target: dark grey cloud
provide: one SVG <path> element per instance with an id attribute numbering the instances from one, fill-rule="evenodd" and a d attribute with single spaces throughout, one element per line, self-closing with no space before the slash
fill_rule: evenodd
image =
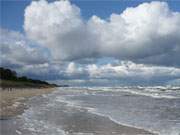
<path id="1" fill-rule="evenodd" d="M 137 63 L 151 64 L 160 65 L 169 66 L 180 67 L 180 47 L 177 47 L 177 48 L 166 53 L 161 54 L 153 56 L 146 57 L 141 59 L 136 60 Z"/>

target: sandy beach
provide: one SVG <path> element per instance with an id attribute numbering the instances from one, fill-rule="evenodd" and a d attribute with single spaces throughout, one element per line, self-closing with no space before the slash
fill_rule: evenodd
<path id="1" fill-rule="evenodd" d="M 53 88 L 44 88 L 40 89 L 20 88 L 21 89 L 16 88 L 12 88 L 11 91 L 7 90 L 0 90 L 0 119 L 10 119 L 8 118 L 16 116 L 24 112 L 24 109 L 26 109 L 25 101 L 26 102 L 28 98 L 32 98 L 31 97 L 40 95 L 49 93 L 53 91 L 55 89 Z"/>

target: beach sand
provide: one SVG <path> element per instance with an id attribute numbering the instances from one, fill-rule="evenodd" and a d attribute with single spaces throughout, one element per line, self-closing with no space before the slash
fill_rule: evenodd
<path id="1" fill-rule="evenodd" d="M 25 103 L 26 100 L 31 97 L 40 95 L 45 94 L 52 92 L 55 88 L 51 88 L 33 89 L 28 89 L 30 88 L 24 89 L 19 89 L 15 88 L 10 91 L 8 90 L 0 90 L 0 119 L 7 119 L 11 117 L 17 116 L 19 114 L 23 113 L 24 109 L 26 108 Z"/>

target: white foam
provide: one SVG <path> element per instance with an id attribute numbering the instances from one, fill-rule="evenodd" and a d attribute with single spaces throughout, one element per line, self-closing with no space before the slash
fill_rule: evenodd
<path id="1" fill-rule="evenodd" d="M 20 135 L 23 134 L 18 130 L 16 130 L 16 133 Z"/>
<path id="2" fill-rule="evenodd" d="M 162 86 L 150 87 L 142 87 L 138 86 L 139 87 L 124 87 L 108 88 L 109 87 L 105 88 L 104 87 L 100 90 L 102 91 L 111 92 L 120 92 L 120 91 L 138 95 L 147 96 L 154 98 L 166 98 L 171 99 L 180 98 L 180 91 L 178 91 L 180 88 L 178 87 L 166 87 Z M 100 89 L 97 90 L 95 87 L 94 91 L 99 91 Z"/>
<path id="3" fill-rule="evenodd" d="M 73 107 L 80 110 L 85 109 L 88 111 L 95 111 L 95 108 L 89 107 L 83 107 L 80 105 L 81 103 L 77 101 L 72 101 L 68 100 L 67 101 L 65 97 L 57 97 L 55 100 L 59 102 L 66 103 L 67 105 L 65 106 L 69 107 Z"/>
<path id="4" fill-rule="evenodd" d="M 92 133 L 83 133 L 77 132 L 79 133 L 74 133 L 71 135 L 95 135 Z"/>
<path id="5" fill-rule="evenodd" d="M 56 126 L 55 124 L 49 123 L 46 121 L 46 122 L 42 120 L 37 120 L 36 118 L 36 114 L 38 114 L 37 109 L 30 107 L 32 108 L 30 108 L 24 112 L 22 116 L 21 115 L 21 119 L 23 122 L 24 123 L 22 127 L 24 130 L 28 130 L 31 134 L 40 135 L 38 134 L 49 135 L 51 134 L 56 135 L 65 135 L 65 133 L 61 128 L 60 126 Z"/>
<path id="6" fill-rule="evenodd" d="M 147 96 L 155 98 L 166 98 L 171 99 L 180 98 L 180 97 L 178 97 L 170 95 L 165 95 L 164 93 L 152 92 L 142 91 L 138 90 L 140 91 L 134 90 L 125 90 L 125 91 L 130 93 L 133 94 Z"/>

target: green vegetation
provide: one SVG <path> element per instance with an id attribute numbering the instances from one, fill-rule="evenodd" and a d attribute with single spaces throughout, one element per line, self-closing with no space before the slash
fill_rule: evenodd
<path id="1" fill-rule="evenodd" d="M 26 77 L 27 76 L 18 77 L 16 72 L 9 69 L 6 69 L 2 67 L 0 67 L 0 80 L 1 78 L 0 86 L 3 88 L 42 88 L 51 87 L 55 87 L 58 85 L 54 84 L 49 84 L 49 83 L 44 81 L 31 79 Z"/>

